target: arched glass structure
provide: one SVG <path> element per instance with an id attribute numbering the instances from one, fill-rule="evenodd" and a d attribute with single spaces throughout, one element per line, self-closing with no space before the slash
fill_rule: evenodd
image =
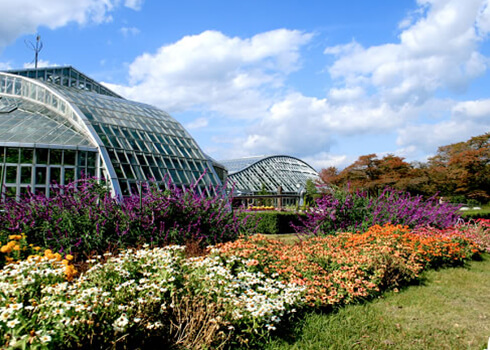
<path id="1" fill-rule="evenodd" d="M 297 194 L 303 189 L 308 179 L 314 179 L 318 178 L 318 173 L 309 165 L 300 159 L 289 156 L 281 155 L 271 156 L 252 157 L 219 161 L 228 169 L 228 187 L 232 187 L 238 192 L 244 194 L 257 194 L 263 190 L 273 194 L 277 194 L 279 186 L 284 194 Z"/>
<path id="2" fill-rule="evenodd" d="M 152 106 L 125 99 L 71 67 L 49 68 L 0 72 L 0 181 L 7 189 L 6 194 L 13 196 L 25 192 L 28 186 L 37 191 L 49 194 L 49 184 L 53 182 L 63 184 L 80 178 L 85 174 L 107 179 L 115 195 L 130 195 L 138 192 L 139 183 L 151 180 L 164 185 L 169 178 L 175 186 L 184 186 L 193 183 L 205 172 L 199 185 L 200 191 L 207 191 L 221 183 L 211 162 L 181 124 L 165 112 Z"/>

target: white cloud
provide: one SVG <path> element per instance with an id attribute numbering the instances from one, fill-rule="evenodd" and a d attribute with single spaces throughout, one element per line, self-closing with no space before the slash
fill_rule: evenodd
<path id="1" fill-rule="evenodd" d="M 457 103 L 452 109 L 455 118 L 465 120 L 469 120 L 467 119 L 488 123 L 490 123 L 490 99 L 482 99 L 484 100 L 466 101 Z"/>
<path id="2" fill-rule="evenodd" d="M 12 68 L 12 66 L 10 62 L 0 62 L 0 71 L 5 70 L 13 69 Z"/>
<path id="3" fill-rule="evenodd" d="M 202 118 L 198 118 L 191 122 L 185 124 L 185 128 L 188 129 L 192 130 L 195 129 L 201 129 L 206 127 L 210 124 L 209 123 L 208 119 L 204 118 L 200 117 Z"/>
<path id="4" fill-rule="evenodd" d="M 336 167 L 337 169 L 341 169 L 347 166 L 356 159 L 351 159 L 345 155 L 339 155 L 333 154 L 326 152 L 321 152 L 319 153 L 310 155 L 302 158 L 306 163 L 310 165 L 318 171 L 330 167 Z"/>
<path id="5" fill-rule="evenodd" d="M 424 15 L 415 20 L 411 17 L 404 21 L 403 30 L 399 36 L 399 42 L 364 48 L 355 41 L 345 45 L 327 48 L 324 53 L 337 55 L 338 58 L 329 70 L 333 78 L 340 79 L 348 86 L 367 85 L 375 89 L 375 93 L 390 103 L 422 103 L 431 97 L 437 90 L 464 91 L 471 80 L 485 72 L 489 61 L 478 52 L 478 44 L 485 39 L 488 30 L 489 12 L 486 1 L 476 0 L 419 0 L 418 2 Z"/>
<path id="6" fill-rule="evenodd" d="M 129 70 L 130 86 L 107 85 L 128 98 L 147 102 L 171 111 L 179 111 L 199 108 L 225 115 L 234 117 L 255 119 L 263 116 L 272 102 L 274 91 L 280 89 L 287 74 L 297 70 L 299 66 L 299 49 L 311 39 L 312 34 L 292 30 L 280 29 L 258 34 L 250 38 L 229 37 L 218 31 L 206 31 L 197 35 L 187 36 L 175 43 L 163 46 L 155 53 L 145 53 L 132 62 Z"/>
<path id="7" fill-rule="evenodd" d="M 120 30 L 124 37 L 135 36 L 139 34 L 140 32 L 140 30 L 138 28 L 134 27 L 122 27 Z"/>
<path id="8" fill-rule="evenodd" d="M 55 66 L 59 66 L 56 64 L 51 63 L 47 60 L 43 60 L 42 59 L 38 60 L 38 68 L 44 67 Z M 33 62 L 29 62 L 31 63 L 24 63 L 23 66 L 25 68 L 35 68 L 35 63 Z"/>
<path id="9" fill-rule="evenodd" d="M 142 7 L 144 0 L 125 0 L 124 5 L 124 6 L 134 10 L 139 11 Z"/>
<path id="10" fill-rule="evenodd" d="M 78 0 L 74 1 L 60 0 L 19 0 L 11 1 L 5 0 L 0 2 L 0 49 L 13 41 L 18 37 L 22 35 L 36 33 L 38 26 L 45 26 L 51 29 L 55 29 L 66 25 L 71 22 L 77 23 L 83 25 L 90 23 L 98 24 L 112 20 L 111 13 L 115 8 L 119 6 L 120 0 Z M 126 0 L 124 6 L 136 9 L 140 9 L 142 1 L 134 0 Z"/>

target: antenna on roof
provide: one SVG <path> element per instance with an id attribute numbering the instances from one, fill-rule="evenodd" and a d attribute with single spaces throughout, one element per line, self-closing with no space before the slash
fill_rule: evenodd
<path id="1" fill-rule="evenodd" d="M 35 52 L 35 56 L 34 61 L 35 65 L 35 69 L 37 69 L 38 63 L 38 57 L 39 53 L 42 49 L 43 48 L 43 44 L 40 39 L 40 35 L 38 33 L 36 37 L 36 42 L 35 44 L 30 41 L 26 40 L 25 39 L 25 44 Z"/>

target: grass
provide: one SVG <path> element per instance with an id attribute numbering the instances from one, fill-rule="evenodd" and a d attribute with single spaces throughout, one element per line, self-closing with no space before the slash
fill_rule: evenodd
<path id="1" fill-rule="evenodd" d="M 360 305 L 351 305 L 330 313 L 310 313 L 292 329 L 287 337 L 273 339 L 264 349 L 270 350 L 347 349 L 406 349 L 410 350 L 429 349 L 485 349 L 490 335 L 490 255 L 486 254 L 481 261 L 473 261 L 463 268 L 450 268 L 425 272 L 420 284 L 407 287 L 400 292 L 389 292 L 381 298 Z"/>
<path id="2" fill-rule="evenodd" d="M 297 233 L 286 233 L 284 234 L 266 234 L 265 236 L 269 239 L 277 240 L 287 244 L 293 244 L 299 242 L 300 239 Z"/>
<path id="3" fill-rule="evenodd" d="M 481 206 L 481 209 L 475 210 L 472 209 L 464 211 L 460 211 L 460 213 L 463 217 L 467 218 L 471 218 L 475 219 L 481 217 L 485 218 L 489 218 L 490 216 L 490 205 L 483 205 L 485 206 Z"/>

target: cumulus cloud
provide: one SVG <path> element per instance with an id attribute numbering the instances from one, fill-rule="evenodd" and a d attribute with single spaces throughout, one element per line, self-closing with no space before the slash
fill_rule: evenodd
<path id="1" fill-rule="evenodd" d="M 351 159 L 345 155 L 340 155 L 332 154 L 328 152 L 321 152 L 319 153 L 310 155 L 302 158 L 306 163 L 310 165 L 318 171 L 330 167 L 335 167 L 341 169 L 347 166 L 356 159 Z"/>
<path id="2" fill-rule="evenodd" d="M 328 91 L 326 98 L 306 97 L 299 93 L 289 95 L 274 103 L 269 111 L 269 115 L 252 128 L 242 145 L 251 152 L 264 150 L 268 153 L 283 150 L 308 157 L 328 151 L 329 147 L 335 140 L 347 135 L 356 136 L 397 133 L 398 152 L 412 156 L 434 151 L 438 146 L 466 139 L 490 129 L 490 101 L 486 100 L 457 102 L 456 99 L 476 77 L 483 75 L 488 70 L 488 59 L 479 50 L 481 42 L 487 39 L 490 28 L 489 0 L 418 0 L 419 8 L 409 14 L 400 24 L 401 32 L 397 42 L 368 47 L 364 47 L 354 40 L 349 43 L 326 48 L 325 55 L 334 55 L 336 61 L 327 69 L 337 86 Z M 441 92 L 454 97 L 442 100 L 435 97 Z"/>
<path id="3" fill-rule="evenodd" d="M 327 48 L 324 53 L 336 55 L 338 58 L 328 70 L 333 78 L 340 79 L 348 86 L 361 86 L 366 85 L 374 88 L 377 94 L 390 103 L 422 103 L 433 96 L 436 91 L 440 89 L 458 92 L 463 91 L 472 80 L 485 72 L 488 66 L 488 59 L 478 52 L 478 44 L 487 37 L 489 29 L 489 13 L 487 1 L 475 0 L 419 0 L 420 9 L 418 18 L 414 21 L 413 12 L 403 23 L 404 30 L 399 34 L 399 42 L 365 48 L 357 42 Z"/>
<path id="4" fill-rule="evenodd" d="M 270 114 L 252 129 L 242 146 L 254 154 L 258 150 L 268 153 L 286 152 L 303 156 L 316 153 L 320 150 L 327 151 L 332 143 L 335 137 L 359 135 L 370 133 L 383 133 L 400 126 L 406 113 L 404 108 L 392 109 L 388 104 L 377 104 L 370 101 L 356 101 L 352 103 L 334 104 L 330 103 L 328 99 L 320 99 L 313 97 L 307 97 L 299 93 L 295 93 L 287 96 L 281 101 L 274 104 L 270 109 Z"/>
<path id="5" fill-rule="evenodd" d="M 120 4 L 120 0 L 79 0 L 75 1 L 57 0 L 17 0 L 15 1 L 0 1 L 0 49 L 12 42 L 18 37 L 22 35 L 36 33 L 38 26 L 45 26 L 51 29 L 55 29 L 66 25 L 72 22 L 82 25 L 89 23 L 99 24 L 113 20 L 111 14 Z M 137 10 L 141 7 L 142 0 L 125 0 L 124 6 Z"/>
<path id="6" fill-rule="evenodd" d="M 181 111 L 196 108 L 201 108 L 227 116 L 252 119 L 262 117 L 272 102 L 273 90 L 280 89 L 286 76 L 299 68 L 299 49 L 311 40 L 312 34 L 293 30 L 279 29 L 255 35 L 250 38 L 229 37 L 219 31 L 206 31 L 196 35 L 187 36 L 175 43 L 163 46 L 154 53 L 146 53 L 136 58 L 131 64 L 129 70 L 130 86 L 107 85 L 127 97 L 160 106 L 169 111 Z"/>

